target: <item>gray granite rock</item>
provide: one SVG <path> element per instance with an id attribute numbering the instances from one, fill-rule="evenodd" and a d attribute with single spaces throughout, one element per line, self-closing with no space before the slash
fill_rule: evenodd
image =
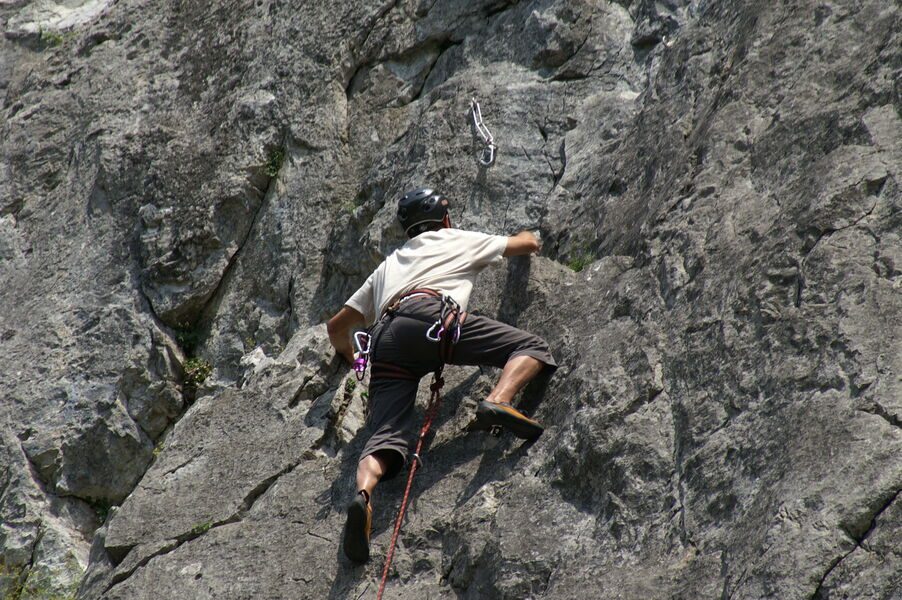
<path id="1" fill-rule="evenodd" d="M 469 430 L 474 404 L 492 388 L 493 369 L 448 368 L 444 400 L 390 574 L 387 593 L 394 598 L 895 598 L 902 584 L 899 556 L 902 427 L 902 192 L 902 9 L 890 2 L 591 1 L 399 0 L 294 4 L 265 0 L 199 3 L 0 1 L 0 551 L 0 596 L 14 598 L 374 598 L 404 478 L 385 483 L 375 494 L 373 559 L 360 567 L 342 556 L 338 543 L 366 423 L 365 389 L 332 354 L 322 323 L 403 239 L 393 220 L 396 196 L 426 182 L 452 198 L 452 219 L 462 227 L 503 234 L 535 228 L 544 240 L 541 256 L 511 261 L 481 276 L 471 307 L 546 337 L 561 367 L 554 376 L 527 389 L 520 402 L 548 427 L 534 444 Z M 483 168 L 469 107 L 475 96 L 499 147 L 495 165 Z"/>

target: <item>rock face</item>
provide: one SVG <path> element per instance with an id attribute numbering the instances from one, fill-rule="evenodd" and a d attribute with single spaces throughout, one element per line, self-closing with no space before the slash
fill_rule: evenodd
<path id="1" fill-rule="evenodd" d="M 526 390 L 520 402 L 548 427 L 534 444 L 467 430 L 474 404 L 489 391 L 497 373 L 473 368 L 448 369 L 445 399 L 399 543 L 386 594 L 394 598 L 672 598 L 891 599 L 902 591 L 902 7 L 884 0 L 767 3 L 691 0 L 480 0 L 291 3 L 274 0 L 197 2 L 0 0 L 0 592 L 0 598 L 374 598 L 404 481 L 398 477 L 376 491 L 372 562 L 360 567 L 346 561 L 338 545 L 359 451 L 365 440 L 366 394 L 331 351 L 322 323 L 403 238 L 393 221 L 395 198 L 409 187 L 429 182 L 450 197 L 458 226 L 503 234 L 534 228 L 543 236 L 543 251 L 484 274 L 470 306 L 547 338 L 562 368 Z M 475 96 L 500 149 L 495 165 L 485 169 L 468 107 Z"/>

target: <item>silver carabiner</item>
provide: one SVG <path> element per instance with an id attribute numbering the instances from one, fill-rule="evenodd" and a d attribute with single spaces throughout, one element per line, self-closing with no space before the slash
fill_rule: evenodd
<path id="1" fill-rule="evenodd" d="M 490 131 L 484 123 L 479 102 L 473 97 L 470 106 L 473 118 L 473 123 L 475 130 L 482 139 L 485 146 L 477 159 L 480 165 L 487 167 L 492 166 L 495 162 L 497 147 L 494 143 L 494 138 Z"/>
<path id="2" fill-rule="evenodd" d="M 419 463 L 418 469 L 425 469 L 425 463 L 422 457 L 418 454 L 414 452 L 414 453 L 411 454 L 411 461 Z"/>
<path id="3" fill-rule="evenodd" d="M 363 331 L 357 331 L 354 335 L 354 341 L 358 351 L 362 355 L 368 355 L 370 351 L 369 345 L 370 345 L 371 336 L 367 332 Z"/>
<path id="4" fill-rule="evenodd" d="M 443 324 L 441 319 L 439 319 L 427 330 L 426 335 L 427 340 L 434 342 L 440 342 L 444 329 Z M 438 328 L 437 332 L 433 333 L 437 328 Z"/>
<path id="5" fill-rule="evenodd" d="M 493 144 L 488 144 L 482 151 L 481 155 L 478 159 L 478 161 L 482 166 L 487 167 L 492 166 L 495 161 L 495 153 L 497 146 Z"/>

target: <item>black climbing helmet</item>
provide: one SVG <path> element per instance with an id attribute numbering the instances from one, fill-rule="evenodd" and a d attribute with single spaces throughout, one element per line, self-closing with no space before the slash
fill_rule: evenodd
<path id="1" fill-rule="evenodd" d="M 448 213 L 449 200 L 431 188 L 418 188 L 407 192 L 398 202 L 398 218 L 402 227 L 411 238 L 428 229 L 432 223 L 440 223 Z"/>

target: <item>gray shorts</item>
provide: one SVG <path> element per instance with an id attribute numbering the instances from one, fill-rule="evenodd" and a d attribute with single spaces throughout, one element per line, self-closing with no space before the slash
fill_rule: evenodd
<path id="1" fill-rule="evenodd" d="M 373 327 L 371 363 L 384 363 L 395 365 L 412 374 L 413 378 L 405 379 L 371 376 L 369 391 L 369 412 L 368 427 L 371 434 L 361 454 L 361 459 L 378 451 L 389 465 L 383 479 L 393 478 L 405 463 L 414 443 L 420 424 L 416 421 L 414 406 L 419 380 L 437 369 L 441 363 L 438 343 L 427 340 L 426 332 L 439 316 L 442 307 L 440 298 L 423 297 L 406 300 L 396 316 L 384 318 Z M 468 314 L 461 330 L 460 338 L 454 346 L 450 364 L 461 365 L 503 367 L 511 358 L 522 355 L 532 356 L 546 365 L 546 372 L 558 368 L 549 351 L 547 343 L 537 336 L 484 316 Z"/>

